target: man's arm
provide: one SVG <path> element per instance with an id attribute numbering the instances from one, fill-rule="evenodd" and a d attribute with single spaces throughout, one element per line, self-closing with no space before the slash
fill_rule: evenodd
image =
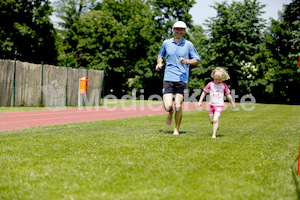
<path id="1" fill-rule="evenodd" d="M 199 61 L 195 59 L 191 59 L 179 58 L 180 62 L 183 64 L 188 64 L 194 66 L 195 66 L 199 64 Z"/>
<path id="2" fill-rule="evenodd" d="M 156 71 L 160 71 L 161 70 L 163 65 L 162 66 L 163 58 L 158 57 L 157 60 Z"/>

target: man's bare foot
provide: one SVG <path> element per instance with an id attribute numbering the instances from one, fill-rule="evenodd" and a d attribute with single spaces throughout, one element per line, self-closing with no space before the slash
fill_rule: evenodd
<path id="1" fill-rule="evenodd" d="M 174 135 L 179 135 L 179 130 L 178 132 L 177 128 L 175 128 L 173 134 Z"/>
<path id="2" fill-rule="evenodd" d="M 173 124 L 172 123 L 173 111 L 170 111 L 166 120 L 166 123 L 169 125 Z"/>
<path id="3" fill-rule="evenodd" d="M 214 134 L 212 137 L 213 139 L 217 137 L 215 136 Z"/>

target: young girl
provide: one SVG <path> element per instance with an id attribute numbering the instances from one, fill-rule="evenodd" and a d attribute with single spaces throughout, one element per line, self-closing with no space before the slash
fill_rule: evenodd
<path id="1" fill-rule="evenodd" d="M 198 106 L 201 107 L 202 103 L 202 102 L 204 98 L 208 92 L 210 93 L 209 104 L 209 120 L 213 125 L 213 133 L 212 138 L 216 138 L 217 131 L 219 128 L 219 119 L 222 113 L 224 104 L 224 93 L 231 104 L 233 111 L 235 108 L 235 103 L 234 103 L 230 94 L 230 91 L 228 87 L 223 81 L 227 80 L 230 78 L 227 72 L 222 68 L 218 67 L 213 70 L 211 76 L 214 80 L 207 84 L 203 91 L 199 100 Z"/>

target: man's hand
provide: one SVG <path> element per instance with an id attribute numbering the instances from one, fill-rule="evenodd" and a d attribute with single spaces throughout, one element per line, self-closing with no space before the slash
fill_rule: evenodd
<path id="1" fill-rule="evenodd" d="M 179 60 L 182 64 L 187 64 L 187 59 L 180 57 Z"/>
<path id="2" fill-rule="evenodd" d="M 156 71 L 160 71 L 161 70 L 163 65 L 161 64 L 163 63 L 158 63 L 156 66 Z"/>

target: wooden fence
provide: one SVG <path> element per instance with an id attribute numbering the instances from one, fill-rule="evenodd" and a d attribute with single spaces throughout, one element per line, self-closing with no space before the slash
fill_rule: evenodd
<path id="1" fill-rule="evenodd" d="M 51 65 L 35 64 L 13 60 L 0 60 L 0 106 L 4 107 L 17 106 L 15 107 L 24 106 L 41 106 L 50 107 L 73 106 L 78 106 L 78 101 L 79 79 L 82 77 L 88 77 L 87 98 L 89 105 L 99 105 L 104 93 L 104 70 L 79 69 L 64 67 L 59 67 Z"/>

